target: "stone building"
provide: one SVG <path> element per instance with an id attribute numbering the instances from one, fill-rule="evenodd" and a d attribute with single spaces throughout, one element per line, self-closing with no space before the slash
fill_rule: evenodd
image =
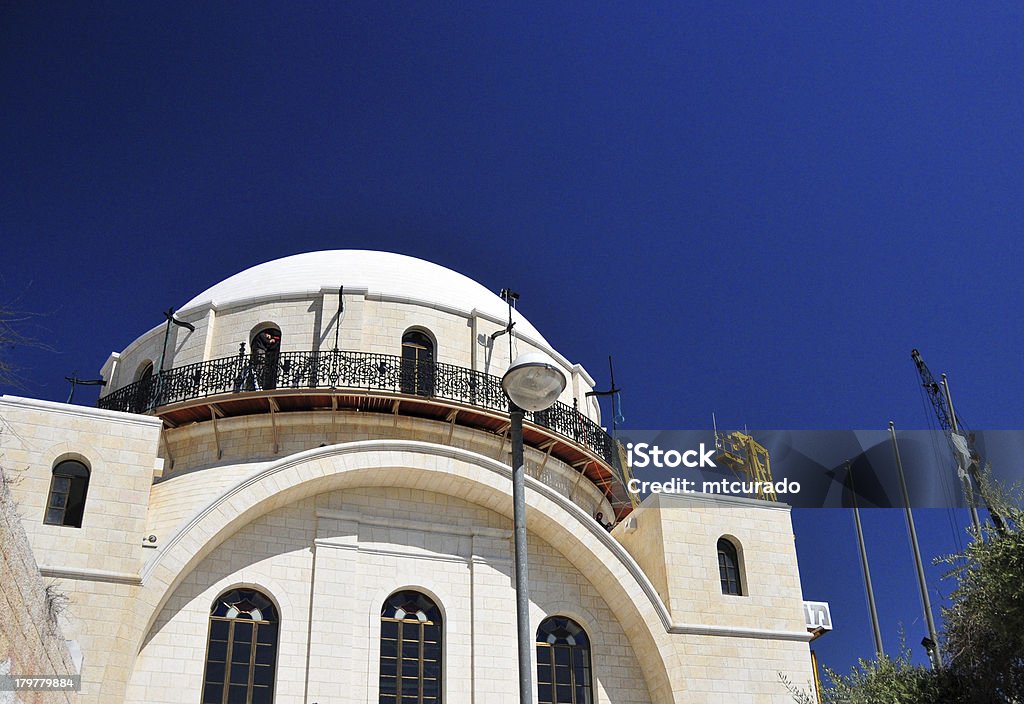
<path id="1" fill-rule="evenodd" d="M 636 507 L 626 491 L 620 450 L 602 427 L 591 376 L 550 345 L 526 319 L 512 309 L 513 335 L 506 334 L 509 303 L 461 274 L 411 257 L 368 251 L 328 251 L 293 256 L 253 267 L 207 289 L 178 310 L 175 324 L 159 324 L 110 357 L 102 371 L 107 385 L 97 409 L 8 396 L 0 398 L 3 457 L 39 569 L 69 596 L 64 635 L 82 650 L 80 702 L 460 703 L 518 702 L 507 406 L 499 382 L 514 352 L 540 351 L 563 371 L 569 383 L 555 407 L 526 417 L 531 629 L 537 633 L 533 675 L 539 701 L 611 704 L 790 701 L 778 673 L 801 685 L 812 678 L 791 519 L 785 505 L 709 496 L 655 496 Z"/>

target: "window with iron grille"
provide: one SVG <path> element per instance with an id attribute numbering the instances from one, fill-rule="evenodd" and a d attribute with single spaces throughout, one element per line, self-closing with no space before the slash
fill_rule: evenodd
<path id="1" fill-rule="evenodd" d="M 545 619 L 538 629 L 536 642 L 537 660 L 538 704 L 592 704 L 590 650 L 589 639 L 580 625 L 571 619 L 557 616 Z"/>
<path id="2" fill-rule="evenodd" d="M 391 595 L 382 605 L 381 618 L 379 704 L 440 704 L 442 700 L 442 647 L 443 629 L 442 616 L 438 607 L 429 597 L 417 591 L 405 590 Z"/>
<path id="3" fill-rule="evenodd" d="M 717 550 L 722 594 L 741 595 L 742 591 L 738 555 L 735 545 L 726 538 L 720 538 L 717 545 Z"/>
<path id="4" fill-rule="evenodd" d="M 53 469 L 50 490 L 44 520 L 45 524 L 75 527 L 81 527 L 89 482 L 90 470 L 83 462 L 76 460 L 66 460 L 58 463 Z"/>
<path id="5" fill-rule="evenodd" d="M 208 646 L 201 704 L 272 704 L 273 700 L 279 625 L 275 607 L 266 596 L 255 590 L 242 588 L 229 591 L 215 601 L 210 616 Z"/>

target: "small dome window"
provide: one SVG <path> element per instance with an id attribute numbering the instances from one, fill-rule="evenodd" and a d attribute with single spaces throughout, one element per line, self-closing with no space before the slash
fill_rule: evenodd
<path id="1" fill-rule="evenodd" d="M 144 382 L 148 381 L 152 378 L 154 371 L 153 361 L 147 360 L 139 366 L 136 372 L 134 380 L 136 382 Z"/>
<path id="2" fill-rule="evenodd" d="M 434 344 L 430 337 L 423 331 L 419 329 L 410 329 L 403 334 L 402 341 L 401 387 L 402 393 L 430 396 L 434 395 L 436 372 L 434 360 Z"/>
<path id="3" fill-rule="evenodd" d="M 267 326 L 257 331 L 252 337 L 250 347 L 252 354 L 253 379 L 257 387 L 265 390 L 276 389 L 281 358 L 281 350 L 282 332 L 277 326 Z"/>

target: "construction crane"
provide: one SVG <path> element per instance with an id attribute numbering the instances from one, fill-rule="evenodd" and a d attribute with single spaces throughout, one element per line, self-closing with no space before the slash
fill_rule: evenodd
<path id="1" fill-rule="evenodd" d="M 714 431 L 717 453 L 715 458 L 735 472 L 748 475 L 752 481 L 757 482 L 757 497 L 764 500 L 777 501 L 772 478 L 769 453 L 766 448 L 749 435 L 738 431 L 727 433 L 719 433 L 716 426 Z"/>
<path id="2" fill-rule="evenodd" d="M 975 446 L 975 435 L 968 431 L 959 420 L 954 410 L 947 380 L 945 373 L 941 375 L 941 381 L 937 381 L 923 360 L 918 349 L 912 349 L 911 356 L 916 366 L 928 398 L 931 403 L 940 427 L 945 434 L 959 469 L 959 474 L 972 515 L 973 522 L 980 535 L 980 522 L 977 516 L 973 485 L 975 485 L 999 533 L 1006 534 L 1005 522 L 986 494 L 986 489 L 979 476 L 980 469 L 983 465 L 982 460 Z"/>

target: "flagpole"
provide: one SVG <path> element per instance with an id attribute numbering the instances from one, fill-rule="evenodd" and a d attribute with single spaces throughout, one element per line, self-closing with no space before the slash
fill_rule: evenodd
<path id="1" fill-rule="evenodd" d="M 930 659 L 933 669 L 939 669 L 941 661 L 939 650 L 939 640 L 934 622 L 920 550 L 902 463 L 897 440 L 894 422 L 890 420 L 889 428 L 904 505 L 905 512 L 923 607 L 925 614 L 929 637 L 933 644 L 928 650 Z"/>
<path id="2" fill-rule="evenodd" d="M 848 460 L 846 465 L 851 484 L 851 491 L 853 503 L 853 511 L 861 563 L 865 581 L 866 591 L 877 656 L 882 657 L 884 653 L 875 599 L 873 589 L 859 509 L 852 468 Z"/>

